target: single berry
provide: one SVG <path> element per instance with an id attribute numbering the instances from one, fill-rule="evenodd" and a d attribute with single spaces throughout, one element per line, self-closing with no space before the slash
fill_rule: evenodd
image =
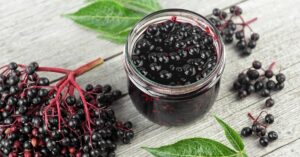
<path id="1" fill-rule="evenodd" d="M 235 34 L 236 39 L 239 39 L 240 40 L 244 38 L 244 32 L 242 31 L 237 31 Z"/>
<path id="2" fill-rule="evenodd" d="M 262 67 L 262 63 L 259 61 L 253 61 L 252 66 L 252 67 L 256 69 L 260 69 Z"/>
<path id="3" fill-rule="evenodd" d="M 268 124 L 272 124 L 274 121 L 274 116 L 271 114 L 267 114 L 265 117 L 265 122 Z"/>
<path id="4" fill-rule="evenodd" d="M 272 90 L 274 90 L 276 85 L 276 83 L 272 80 L 268 80 L 266 84 L 267 89 Z"/>
<path id="5" fill-rule="evenodd" d="M 244 127 L 241 131 L 241 135 L 245 137 L 247 137 L 251 135 L 252 135 L 252 129 L 249 127 Z"/>
<path id="6" fill-rule="evenodd" d="M 282 90 L 284 87 L 284 83 L 277 83 L 276 86 L 276 90 Z"/>
<path id="7" fill-rule="evenodd" d="M 276 75 L 276 79 L 278 83 L 283 83 L 286 79 L 285 75 L 281 73 L 280 73 Z"/>
<path id="8" fill-rule="evenodd" d="M 254 33 L 250 35 L 252 36 L 250 37 L 252 41 L 256 41 L 259 40 L 259 34 L 258 33 Z"/>
<path id="9" fill-rule="evenodd" d="M 274 99 L 270 98 L 268 98 L 265 103 L 266 108 L 267 107 L 271 107 L 274 106 L 275 102 Z"/>
<path id="10" fill-rule="evenodd" d="M 273 76 L 274 75 L 272 70 L 266 70 L 265 72 L 265 76 L 268 78 L 272 78 Z"/>
<path id="11" fill-rule="evenodd" d="M 220 15 L 221 11 L 220 9 L 216 8 L 214 8 L 213 11 L 213 15 L 218 17 Z"/>
<path id="12" fill-rule="evenodd" d="M 261 94 L 261 96 L 266 97 L 270 96 L 270 91 L 267 89 L 262 89 Z"/>
<path id="13" fill-rule="evenodd" d="M 260 81 L 256 81 L 254 85 L 256 91 L 259 91 L 263 89 L 264 87 L 264 83 L 263 82 L 259 80 Z"/>
<path id="14" fill-rule="evenodd" d="M 268 146 L 269 142 L 268 138 L 264 137 L 260 137 L 259 141 L 260 145 L 264 147 Z"/>
<path id="15" fill-rule="evenodd" d="M 254 80 L 258 79 L 259 77 L 260 76 L 258 71 L 257 70 L 253 70 L 251 69 L 247 71 L 247 77 L 248 75 L 249 79 Z"/>
<path id="16" fill-rule="evenodd" d="M 268 138 L 270 141 L 274 141 L 278 139 L 278 134 L 274 131 L 270 131 L 268 134 Z"/>
<path id="17" fill-rule="evenodd" d="M 260 137 L 265 136 L 266 132 L 266 129 L 262 127 L 260 128 L 262 129 L 257 130 L 255 133 L 256 135 Z"/>
<path id="18" fill-rule="evenodd" d="M 252 49 L 254 49 L 256 46 L 256 42 L 252 40 L 249 41 L 247 46 Z"/>

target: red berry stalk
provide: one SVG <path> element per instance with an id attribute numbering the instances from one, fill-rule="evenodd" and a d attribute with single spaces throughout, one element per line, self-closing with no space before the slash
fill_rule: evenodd
<path id="1" fill-rule="evenodd" d="M 44 119 L 47 127 L 48 125 L 48 117 L 58 117 L 58 130 L 61 130 L 62 123 L 66 125 L 66 123 L 62 117 L 61 109 L 66 109 L 71 112 L 75 112 L 73 109 L 63 103 L 67 96 L 73 96 L 75 91 L 77 91 L 83 103 L 84 110 L 86 119 L 86 128 L 91 135 L 92 131 L 91 126 L 91 122 L 89 110 L 90 108 L 97 109 L 97 107 L 91 104 L 86 101 L 85 95 L 91 95 L 81 88 L 76 81 L 76 77 L 96 67 L 104 62 L 102 58 L 98 58 L 74 70 L 65 69 L 52 67 L 37 67 L 35 71 L 38 72 L 45 72 L 60 73 L 66 75 L 53 86 L 46 84 L 48 85 L 32 85 L 29 87 L 27 87 L 29 82 L 29 77 L 28 73 L 29 69 L 26 69 L 26 65 L 20 64 L 16 65 L 21 68 L 20 73 L 20 78 L 22 78 L 20 86 L 24 86 L 25 90 L 21 93 L 21 97 L 25 97 L 25 92 L 33 88 L 39 88 L 37 89 L 45 88 L 49 88 L 49 96 L 54 93 L 55 97 L 51 99 L 49 105 L 45 106 L 42 110 Z M 10 69 L 9 64 L 0 68 L 4 77 L 8 73 Z M 34 79 L 39 80 L 38 75 L 33 75 Z"/>

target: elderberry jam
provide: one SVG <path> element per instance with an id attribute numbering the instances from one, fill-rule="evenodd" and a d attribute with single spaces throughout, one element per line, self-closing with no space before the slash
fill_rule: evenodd
<path id="1" fill-rule="evenodd" d="M 179 9 L 169 9 L 156 12 L 149 15 L 142 19 L 133 29 L 129 35 L 127 43 L 125 46 L 124 57 L 125 68 L 128 78 L 128 90 L 132 101 L 135 106 L 145 117 L 154 122 L 163 125 L 181 125 L 190 122 L 204 114 L 211 107 L 214 102 L 219 90 L 220 78 L 224 68 L 225 60 L 224 49 L 222 41 L 216 29 L 207 19 L 200 15 L 190 11 Z"/>

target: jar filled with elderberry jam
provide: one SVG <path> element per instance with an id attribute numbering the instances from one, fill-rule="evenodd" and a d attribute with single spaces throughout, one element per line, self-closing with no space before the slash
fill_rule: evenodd
<path id="1" fill-rule="evenodd" d="M 148 15 L 138 22 L 130 33 L 124 51 L 124 64 L 128 79 L 128 88 L 129 94 L 133 103 L 139 112 L 143 114 L 146 118 L 158 124 L 163 125 L 173 126 L 186 124 L 204 115 L 212 106 L 218 94 L 220 84 L 220 80 L 225 64 L 224 44 L 222 42 L 221 37 L 216 28 L 204 17 L 191 11 L 179 9 L 166 9 Z"/>

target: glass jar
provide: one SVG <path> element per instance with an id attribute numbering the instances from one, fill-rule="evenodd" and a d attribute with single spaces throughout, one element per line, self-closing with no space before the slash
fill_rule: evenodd
<path id="1" fill-rule="evenodd" d="M 204 17 L 191 11 L 180 9 L 167 9 L 165 10 L 157 11 L 145 17 L 137 23 L 128 36 L 128 40 L 125 46 L 124 55 L 124 66 L 127 74 L 128 82 L 128 91 L 132 101 L 138 111 L 151 121 L 161 125 L 166 125 L 173 126 L 185 124 L 192 121 L 201 116 L 209 110 L 214 102 L 218 94 L 220 83 L 220 78 L 224 68 L 225 62 L 224 45 L 219 34 L 217 29 Z M 154 82 L 143 75 L 136 68 L 131 59 L 132 52 L 137 40 L 149 25 L 166 21 L 174 18 L 178 21 L 192 24 L 198 26 L 212 36 L 217 55 L 217 63 L 213 70 L 204 78 L 192 84 L 179 86 L 172 86 L 164 85 Z"/>

